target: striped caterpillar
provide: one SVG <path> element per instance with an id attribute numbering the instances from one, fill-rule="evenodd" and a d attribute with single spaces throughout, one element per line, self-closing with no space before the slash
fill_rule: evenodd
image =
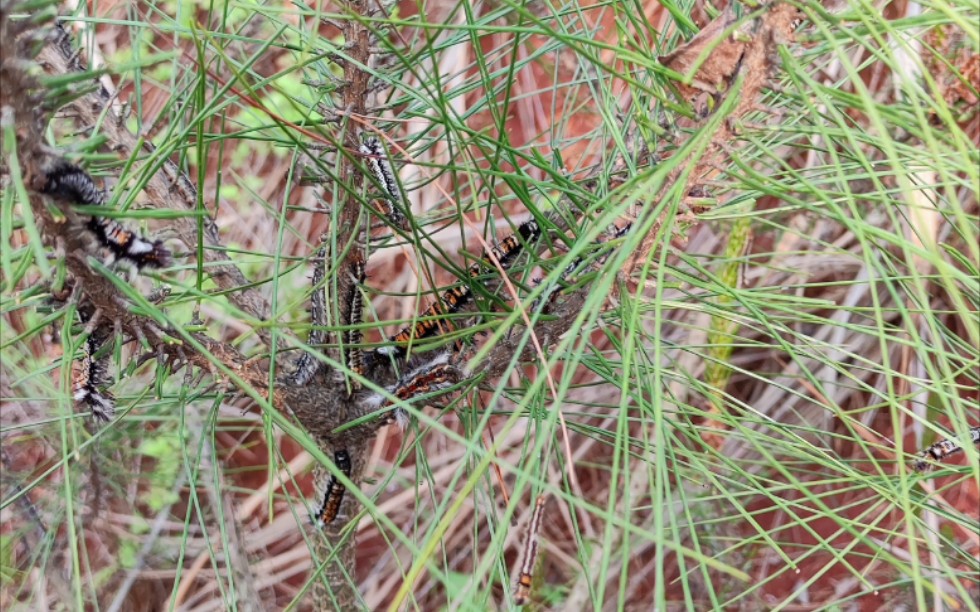
<path id="1" fill-rule="evenodd" d="M 537 498 L 526 538 L 520 574 L 515 591 L 514 602 L 516 606 L 524 606 L 530 602 L 531 591 L 533 580 L 533 572 L 536 564 L 538 551 L 538 535 L 540 528 L 547 497 L 542 495 Z"/>
<path id="2" fill-rule="evenodd" d="M 313 291 L 310 302 L 310 309 L 311 327 L 308 335 L 307 344 L 311 347 L 317 347 L 324 344 L 325 338 L 323 328 L 326 324 L 326 303 L 324 282 L 325 274 L 325 247 L 320 247 L 313 258 L 314 270 L 312 280 Z M 303 351 L 296 363 L 296 367 L 290 377 L 290 381 L 295 385 L 302 386 L 310 382 L 319 370 L 322 364 L 313 354 Z"/>
<path id="3" fill-rule="evenodd" d="M 396 174 L 388 158 L 387 153 L 378 138 L 369 137 L 360 145 L 359 149 L 377 182 L 382 187 L 387 205 L 384 212 L 391 222 L 400 227 L 405 227 L 406 219 L 399 208 L 404 202 Z"/>
<path id="4" fill-rule="evenodd" d="M 344 348 L 346 355 L 346 364 L 351 371 L 361 376 L 365 374 L 363 349 L 360 345 L 362 341 L 363 332 L 358 326 L 362 323 L 364 306 L 362 288 L 365 278 L 365 267 L 363 261 L 354 261 L 351 265 L 350 279 L 351 283 L 347 302 L 348 312 L 347 323 L 351 328 L 344 333 Z M 355 384 L 356 388 L 361 385 Z"/>

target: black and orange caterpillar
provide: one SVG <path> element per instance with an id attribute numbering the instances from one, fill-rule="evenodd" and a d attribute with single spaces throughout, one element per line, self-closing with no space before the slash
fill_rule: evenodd
<path id="1" fill-rule="evenodd" d="M 331 475 L 324 488 L 322 503 L 315 513 L 313 518 L 316 525 L 321 527 L 334 521 L 339 513 L 345 491 L 345 487 L 335 476 Z M 352 467 L 348 450 L 337 450 L 334 455 L 334 461 L 337 468 L 350 480 Z"/>
<path id="2" fill-rule="evenodd" d="M 140 271 L 145 268 L 164 268 L 171 264 L 170 252 L 163 244 L 161 240 L 148 240 L 113 219 L 97 216 L 91 216 L 84 226 L 100 246 L 106 249 L 112 256 L 114 261 L 126 261 Z M 64 160 L 58 160 L 46 173 L 46 182 L 42 191 L 49 196 L 76 204 L 88 206 L 104 206 L 107 200 L 106 193 L 97 187 L 90 175 L 79 167 Z"/>
<path id="3" fill-rule="evenodd" d="M 464 285 L 449 289 L 423 312 L 416 323 L 406 327 L 389 339 L 395 346 L 387 350 L 395 354 L 405 354 L 407 344 L 438 334 L 446 323 L 439 320 L 440 317 L 458 312 L 472 300 L 473 294 L 469 286 Z M 541 229 L 537 222 L 531 219 L 518 226 L 517 231 L 491 247 L 485 252 L 483 257 L 468 268 L 468 276 L 473 279 L 479 276 L 487 265 L 492 266 L 496 263 L 504 270 L 509 268 L 526 245 L 535 241 L 541 236 Z"/>

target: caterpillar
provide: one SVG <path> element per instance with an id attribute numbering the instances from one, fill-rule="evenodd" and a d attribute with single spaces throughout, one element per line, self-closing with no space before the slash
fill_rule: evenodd
<path id="1" fill-rule="evenodd" d="M 93 417 L 98 421 L 105 423 L 111 421 L 115 414 L 115 396 L 102 388 L 112 382 L 108 375 L 109 361 L 108 355 L 101 357 L 96 356 L 101 344 L 93 332 L 82 343 L 82 356 L 73 363 L 72 376 L 72 396 L 75 402 L 90 409 Z"/>
<path id="2" fill-rule="evenodd" d="M 325 246 L 316 251 L 313 259 L 314 269 L 312 280 L 313 291 L 310 302 L 311 329 L 308 335 L 307 344 L 311 347 L 319 346 L 325 343 L 323 328 L 326 324 L 325 301 L 325 289 L 323 285 L 325 276 Z M 319 370 L 322 364 L 313 354 L 304 351 L 296 362 L 296 366 L 290 377 L 291 382 L 300 387 L 310 382 Z"/>
<path id="3" fill-rule="evenodd" d="M 526 538 L 520 574 L 514 594 L 515 605 L 520 606 L 529 604 L 533 579 L 533 573 L 537 559 L 538 549 L 538 533 L 540 529 L 545 505 L 547 500 L 546 496 L 542 495 L 537 498 Z"/>
<path id="4" fill-rule="evenodd" d="M 363 350 L 361 345 L 363 333 L 359 326 L 363 319 L 363 297 L 362 288 L 365 278 L 365 267 L 362 261 L 356 260 L 351 265 L 351 283 L 347 302 L 348 310 L 348 324 L 350 328 L 344 335 L 344 342 L 347 358 L 346 364 L 351 371 L 363 376 L 365 372 Z M 355 388 L 360 386 L 355 380 Z"/>
<path id="5" fill-rule="evenodd" d="M 930 461 L 941 462 L 954 454 L 963 450 L 963 447 L 960 442 L 952 438 L 948 438 L 940 441 L 932 445 L 919 453 L 919 457 L 913 465 L 914 469 L 919 472 L 924 472 L 931 468 Z M 969 431 L 971 443 L 980 444 L 980 426 L 975 427 L 971 427 Z"/>
<path id="6" fill-rule="evenodd" d="M 320 528 L 335 520 L 339 513 L 345 491 L 345 487 L 331 474 L 328 479 L 323 494 L 323 499 L 320 506 L 314 514 L 314 523 Z M 349 479 L 351 478 L 351 460 L 347 450 L 337 450 L 334 455 L 334 461 L 338 469 Z"/>
<path id="7" fill-rule="evenodd" d="M 84 226 L 100 246 L 106 249 L 112 256 L 114 261 L 125 261 L 141 270 L 145 268 L 164 268 L 171 264 L 171 253 L 163 244 L 161 240 L 148 240 L 113 219 L 93 215 L 87 221 Z M 99 189 L 89 174 L 79 167 L 64 160 L 60 160 L 46 172 L 46 182 L 41 192 L 55 198 L 86 206 L 104 206 L 107 200 L 105 192 Z"/>
<path id="8" fill-rule="evenodd" d="M 386 350 L 396 354 L 404 354 L 406 350 L 405 344 L 436 335 L 443 324 L 437 318 L 458 312 L 474 297 L 472 291 L 467 285 L 448 289 L 439 300 L 434 302 L 419 316 L 419 320 L 413 325 L 406 327 L 396 334 L 390 337 L 390 341 L 396 345 Z M 536 241 L 541 235 L 540 227 L 534 219 L 525 222 L 518 226 L 517 231 L 490 248 L 479 261 L 468 267 L 468 275 L 471 280 L 479 276 L 486 265 L 493 265 L 494 260 L 505 270 L 509 268 L 523 249 L 524 245 Z"/>
<path id="9" fill-rule="evenodd" d="M 378 183 L 383 189 L 387 206 L 385 212 L 386 216 L 395 224 L 401 227 L 405 226 L 405 219 L 398 207 L 403 204 L 403 199 L 396 174 L 388 158 L 387 153 L 378 138 L 370 137 L 363 141 L 359 148 L 360 153 L 365 156 L 366 162 Z"/>
<path id="10" fill-rule="evenodd" d="M 393 385 L 386 388 L 387 392 L 402 401 L 408 401 L 416 397 L 438 391 L 449 387 L 459 382 L 461 375 L 459 368 L 449 363 L 450 352 L 443 352 L 435 358 L 406 374 Z M 384 416 L 383 425 L 397 423 L 403 429 L 408 425 L 408 416 L 403 408 L 397 408 Z M 386 397 L 380 394 L 373 394 L 364 401 L 370 409 L 379 410 L 391 404 Z"/>

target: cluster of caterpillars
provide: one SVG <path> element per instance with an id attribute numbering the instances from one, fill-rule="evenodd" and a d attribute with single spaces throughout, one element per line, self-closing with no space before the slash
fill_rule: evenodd
<path id="1" fill-rule="evenodd" d="M 375 351 L 379 355 L 403 357 L 413 342 L 438 335 L 444 331 L 445 317 L 459 312 L 474 299 L 470 284 L 492 267 L 507 271 L 527 246 L 536 242 L 543 234 L 537 220 L 531 219 L 519 225 L 514 233 L 487 249 L 481 258 L 467 268 L 467 282 L 447 290 L 421 314 L 416 322 L 390 337 L 391 346 Z M 137 270 L 163 268 L 171 264 L 171 254 L 160 240 L 150 240 L 109 217 L 90 215 L 81 226 L 96 247 L 108 253 L 112 262 L 124 262 Z M 91 330 L 83 339 L 72 372 L 72 397 L 77 404 L 88 408 L 95 420 L 109 422 L 115 415 L 115 397 L 106 389 L 110 384 L 108 356 L 102 349 L 104 335 Z M 383 412 L 395 403 L 390 398 L 405 402 L 449 388 L 460 382 L 463 374 L 451 361 L 451 351 L 442 351 L 435 357 L 408 372 L 395 383 L 386 387 L 386 394 L 372 393 L 364 400 L 367 407 Z M 361 327 L 364 305 L 365 266 L 363 261 L 349 263 L 349 292 L 342 300 L 348 322 L 342 337 L 345 366 L 360 377 L 366 376 Z M 57 160 L 48 171 L 42 191 L 53 198 L 73 205 L 104 206 L 109 198 L 83 169 L 64 160 Z M 388 207 L 383 211 L 392 223 L 403 227 L 405 219 L 399 209 L 403 204 L 398 179 L 379 141 L 371 137 L 360 148 L 374 177 L 383 189 Z M 546 497 L 537 498 L 530 523 L 514 598 L 516 605 L 524 605 L 530 601 L 533 570 L 537 559 L 538 538 Z M 322 247 L 314 256 L 313 293 L 310 306 L 313 323 L 308 340 L 311 347 L 324 344 L 325 299 L 323 289 L 326 267 L 325 252 Z M 320 504 L 313 514 L 314 522 L 321 527 L 337 519 L 346 487 L 332 474 L 323 487 Z M 921 472 L 963 450 L 959 441 L 949 437 L 921 451 L 912 467 Z M 311 353 L 303 352 L 289 381 L 293 384 L 304 385 L 310 383 L 321 364 Z M 352 462 L 349 452 L 342 448 L 334 452 L 333 460 L 338 471 L 351 479 Z M 397 407 L 383 414 L 384 424 L 397 423 L 404 427 L 408 420 L 405 410 Z M 565 280 L 582 265 L 584 257 L 577 257 L 559 276 Z M 610 240 L 623 237 L 630 229 L 630 224 L 611 231 Z M 969 433 L 972 444 L 980 444 L 980 427 L 970 427 Z"/>
<path id="2" fill-rule="evenodd" d="M 375 350 L 372 357 L 403 359 L 413 343 L 439 335 L 447 329 L 446 317 L 462 311 L 474 299 L 472 284 L 490 269 L 509 270 L 527 247 L 541 239 L 542 230 L 537 220 L 531 219 L 518 225 L 515 232 L 485 250 L 481 258 L 468 267 L 465 282 L 447 290 L 417 317 L 417 321 L 388 338 L 392 345 Z M 466 375 L 452 360 L 453 350 L 444 350 L 411 369 L 393 384 L 386 386 L 383 393 L 371 393 L 363 397 L 363 407 L 378 412 L 382 424 L 398 423 L 403 429 L 408 423 L 407 413 L 395 401 L 407 402 L 447 389 L 458 383 Z M 340 301 L 345 330 L 341 336 L 343 360 L 348 369 L 359 376 L 365 376 L 365 354 L 360 346 L 363 303 L 364 262 L 355 261 L 346 272 L 350 276 L 347 293 Z M 382 145 L 372 136 L 362 143 L 359 149 L 375 181 L 382 189 L 387 206 L 382 212 L 393 224 L 403 226 L 404 218 L 400 211 L 404 204 L 398 179 Z M 324 272 L 324 252 L 321 247 L 314 258 L 315 269 L 312 281 L 314 290 L 310 308 L 312 324 L 309 346 L 323 345 L 324 340 L 322 328 L 325 323 Z M 321 526 L 334 521 L 343 498 L 344 489 L 332 475 L 323 486 L 324 494 L 313 515 L 316 524 Z M 291 378 L 293 384 L 307 384 L 319 370 L 320 363 L 312 354 L 303 353 Z M 346 474 L 350 464 L 349 452 L 342 448 L 334 452 L 334 461 L 338 469 Z M 563 281 L 581 267 L 585 257 L 578 257 L 560 274 Z M 629 225 L 614 230 L 610 239 L 622 237 L 631 229 Z M 541 504 L 536 509 L 534 523 L 540 521 Z M 350 383 L 353 390 L 359 389 L 356 378 Z"/>
<path id="3" fill-rule="evenodd" d="M 404 428 L 409 420 L 405 411 L 399 407 L 387 411 L 394 403 L 393 398 L 403 402 L 427 396 L 455 385 L 463 375 L 458 366 L 451 362 L 451 351 L 443 351 L 409 370 L 394 383 L 385 387 L 385 393 L 372 393 L 363 397 L 363 404 L 367 409 L 378 411 L 382 424 L 397 423 Z M 366 374 L 361 327 L 364 305 L 363 283 L 365 278 L 364 262 L 354 259 L 346 272 L 350 277 L 347 292 L 340 300 L 345 331 L 341 335 L 343 361 L 349 370 L 357 375 L 351 382 L 352 391 L 359 389 L 356 378 Z M 435 335 L 442 330 L 436 318 L 458 312 L 472 300 L 471 287 L 464 285 L 447 291 L 421 315 L 417 322 L 391 337 L 393 346 L 376 350 L 374 357 L 403 358 L 412 342 Z M 403 202 L 397 177 L 379 141 L 372 137 L 364 141 L 360 148 L 371 174 L 381 187 L 388 205 L 383 212 L 394 225 L 403 225 L 404 219 L 400 212 Z M 480 260 L 469 267 L 468 274 L 471 281 L 483 273 L 486 266 L 497 266 L 505 270 L 511 266 L 526 245 L 536 241 L 542 232 L 536 221 L 530 220 L 518 226 L 517 231 L 489 248 Z M 322 345 L 325 340 L 326 305 L 323 287 L 325 280 L 325 253 L 322 247 L 314 257 L 313 291 L 310 308 L 312 326 L 308 341 L 310 346 Z M 322 488 L 324 493 L 313 515 L 315 524 L 323 526 L 335 520 L 343 500 L 344 488 L 334 476 L 330 476 Z M 298 385 L 309 384 L 322 366 L 313 354 L 305 352 L 300 356 L 289 382 Z M 340 448 L 335 451 L 333 459 L 338 469 L 349 476 L 351 459 L 348 449 Z"/>
<path id="4" fill-rule="evenodd" d="M 171 254 L 161 240 L 150 240 L 113 219 L 91 214 L 78 228 L 88 237 L 81 242 L 93 251 L 104 250 L 109 256 L 109 263 L 121 262 L 139 271 L 146 268 L 159 269 L 171 265 Z M 88 332 L 81 344 L 79 357 L 74 361 L 72 371 L 72 396 L 77 406 L 87 408 L 98 422 L 109 422 L 115 416 L 115 398 L 106 388 L 113 383 L 108 375 L 109 365 L 109 354 L 100 354 L 107 335 L 97 328 Z M 106 193 L 96 185 L 92 177 L 82 168 L 63 159 L 57 159 L 52 162 L 46 172 L 42 192 L 54 199 L 73 206 L 105 206 L 108 199 Z M 78 311 L 83 324 L 91 320 L 86 313 Z"/>

